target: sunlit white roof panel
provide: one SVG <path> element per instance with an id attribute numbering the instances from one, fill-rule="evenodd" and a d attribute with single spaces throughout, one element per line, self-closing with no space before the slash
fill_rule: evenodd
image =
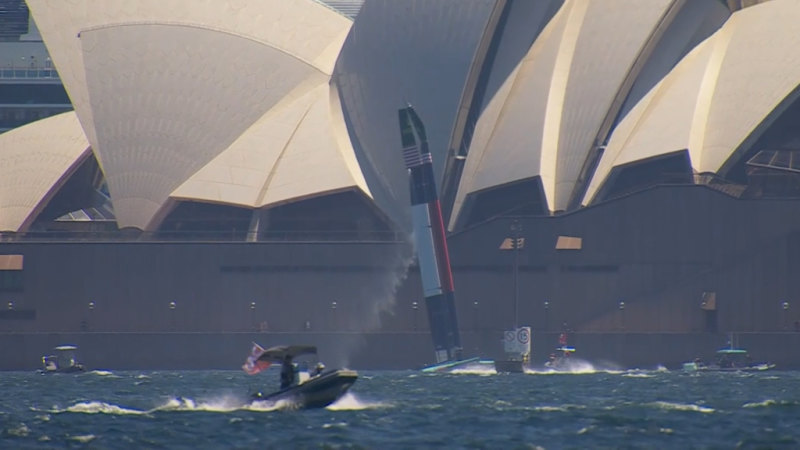
<path id="1" fill-rule="evenodd" d="M 311 0 L 285 1 L 149 0 L 130 2 L 119 0 L 77 0 L 61 2 L 31 1 L 31 9 L 106 176 L 120 227 L 155 227 L 169 194 L 214 158 L 285 96 L 300 86 L 315 85 L 327 79 L 352 22 L 326 6 Z"/>
<path id="2" fill-rule="evenodd" d="M 254 207 L 262 207 L 356 187 L 369 194 L 348 139 L 341 115 L 335 113 L 340 107 L 335 96 L 331 96 L 329 84 L 325 82 L 297 97 L 290 96 L 257 121 L 226 150 L 188 180 L 171 195 L 175 198 Z"/>
<path id="3" fill-rule="evenodd" d="M 800 37 L 793 28 L 800 18 L 800 4 L 791 0 L 775 0 L 735 12 L 717 33 L 700 45 L 666 76 L 625 118 L 614 132 L 583 202 L 589 203 L 614 167 L 688 148 L 693 169 L 698 172 L 719 172 L 727 162 L 735 159 L 735 151 L 747 151 L 741 146 L 786 97 L 794 91 L 800 82 Z"/>
<path id="4" fill-rule="evenodd" d="M 37 213 L 41 210 L 91 151 L 75 112 L 67 112 L 38 121 L 16 129 L 0 134 L 0 215 L 0 231 L 25 231 L 35 218 Z"/>
<path id="5" fill-rule="evenodd" d="M 634 62 L 672 2 L 668 0 L 650 1 L 619 0 L 615 1 L 567 1 L 534 42 L 528 53 L 481 116 L 472 142 L 456 200 L 453 217 L 457 215 L 466 195 L 477 191 L 537 176 L 541 177 L 549 208 L 554 211 L 566 209 L 594 140 Z"/>

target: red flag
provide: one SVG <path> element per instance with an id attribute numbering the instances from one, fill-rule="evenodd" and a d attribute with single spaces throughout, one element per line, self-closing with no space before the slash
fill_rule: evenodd
<path id="1" fill-rule="evenodd" d="M 271 363 L 268 361 L 261 361 L 257 359 L 264 353 L 264 349 L 254 342 L 250 354 L 247 358 L 242 368 L 244 371 L 250 375 L 254 375 L 270 367 Z"/>

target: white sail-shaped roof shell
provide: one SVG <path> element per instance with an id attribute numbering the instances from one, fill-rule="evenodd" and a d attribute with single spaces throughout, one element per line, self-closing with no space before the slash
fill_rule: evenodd
<path id="1" fill-rule="evenodd" d="M 195 0 L 80 0 L 60 1 L 32 0 L 28 3 L 106 177 L 119 226 L 147 229 L 157 226 L 171 193 L 232 145 L 246 130 L 297 89 L 313 89 L 328 80 L 352 21 L 313 0 L 284 1 L 278 0 L 241 1 Z"/>
<path id="2" fill-rule="evenodd" d="M 303 89 L 299 98 L 290 95 L 256 122 L 227 149 L 178 188 L 171 196 L 177 199 L 199 200 L 258 208 L 338 191 L 355 185 L 368 195 L 369 190 L 361 173 L 348 137 L 335 89 L 331 89 L 326 81 L 311 89 Z"/>
<path id="3" fill-rule="evenodd" d="M 477 124 L 453 209 L 453 221 L 457 217 L 467 195 L 485 189 L 537 176 L 541 178 L 549 210 L 556 211 L 566 209 L 586 158 L 622 84 L 644 45 L 672 3 L 668 0 L 641 1 L 635 0 L 573 0 L 565 3 L 532 45 L 528 53 L 487 106 Z"/>
<path id="4" fill-rule="evenodd" d="M 720 30 L 693 50 L 626 116 L 614 132 L 583 201 L 589 204 L 613 168 L 654 157 L 688 149 L 693 169 L 697 172 L 719 172 L 784 99 L 795 91 L 800 81 L 800 36 L 796 28 L 800 20 L 800 3 L 793 0 L 775 0 L 736 11 Z"/>
<path id="5" fill-rule="evenodd" d="M 36 216 L 68 178 L 91 153 L 88 141 L 74 112 L 67 112 L 38 121 L 4 133 L 0 135 L 0 217 L 0 232 L 7 231 L 15 232 L 26 231 Z"/>

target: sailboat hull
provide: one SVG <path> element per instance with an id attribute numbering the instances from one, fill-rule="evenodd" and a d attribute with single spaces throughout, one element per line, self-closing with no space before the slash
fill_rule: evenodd
<path id="1" fill-rule="evenodd" d="M 501 373 L 524 373 L 526 364 L 522 361 L 518 360 L 494 360 L 495 368 L 496 372 Z"/>

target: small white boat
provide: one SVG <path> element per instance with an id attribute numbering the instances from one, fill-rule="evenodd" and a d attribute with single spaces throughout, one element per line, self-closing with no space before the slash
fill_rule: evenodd
<path id="1" fill-rule="evenodd" d="M 684 363 L 682 367 L 685 372 L 710 371 L 762 371 L 774 368 L 775 364 L 761 362 L 757 363 L 753 361 L 747 350 L 734 347 L 731 338 L 729 347 L 718 350 L 713 363 L 707 364 L 698 358 L 691 362 Z"/>
<path id="2" fill-rule="evenodd" d="M 76 359 L 76 355 L 77 347 L 73 345 L 62 345 L 54 348 L 56 354 L 46 355 L 42 357 L 42 363 L 43 367 L 38 371 L 41 373 L 70 373 L 83 372 L 85 369 L 83 364 Z"/>
<path id="3" fill-rule="evenodd" d="M 573 354 L 576 352 L 576 348 L 567 345 L 567 332 L 562 332 L 559 336 L 559 346 L 549 356 L 545 366 L 546 368 L 557 371 L 568 371 L 573 370 L 574 362 Z"/>

